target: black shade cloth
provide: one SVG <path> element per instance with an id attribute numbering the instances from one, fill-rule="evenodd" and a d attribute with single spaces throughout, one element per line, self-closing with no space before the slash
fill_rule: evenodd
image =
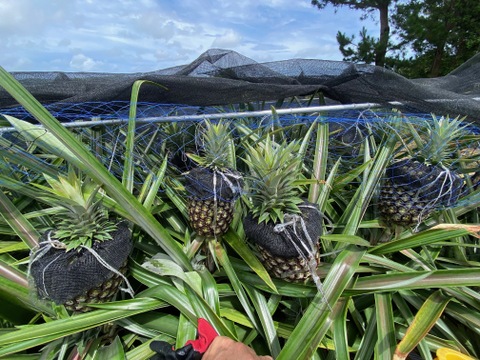
<path id="1" fill-rule="evenodd" d="M 130 100 L 132 83 L 140 79 L 150 80 L 163 85 L 166 89 L 151 85 L 144 85 L 139 96 L 140 101 L 201 106 L 224 105 L 258 101 L 274 101 L 294 96 L 305 96 L 321 91 L 329 101 L 347 104 L 370 102 L 388 105 L 394 101 L 396 108 L 424 113 L 432 112 L 438 115 L 467 116 L 470 121 L 480 122 L 480 101 L 473 98 L 480 98 L 480 53 L 448 75 L 440 78 L 409 80 L 389 70 L 375 66 L 354 64 L 345 62 L 307 59 L 295 59 L 264 63 L 259 63 L 233 51 L 211 48 L 190 64 L 151 72 L 130 74 L 46 72 L 13 72 L 14 76 L 43 104 L 124 101 Z M 0 88 L 0 108 L 16 106 L 15 100 Z"/>

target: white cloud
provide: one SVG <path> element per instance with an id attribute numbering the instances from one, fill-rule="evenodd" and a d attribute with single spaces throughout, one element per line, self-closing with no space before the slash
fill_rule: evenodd
<path id="1" fill-rule="evenodd" d="M 150 71 L 189 63 L 211 47 L 234 50 L 257 61 L 268 61 L 281 60 L 297 57 L 341 59 L 335 37 L 337 30 L 355 33 L 365 24 L 369 29 L 370 24 L 359 23 L 360 13 L 346 9 L 340 10 L 334 15 L 332 9 L 320 11 L 312 6 L 309 0 L 304 0 L 297 3 L 286 0 L 250 0 L 231 2 L 219 0 L 185 0 L 176 2 L 167 0 L 119 0 L 114 2 L 94 0 L 0 0 L 0 65 L 11 71 L 19 70 L 110 71 L 129 72 Z"/>
<path id="2" fill-rule="evenodd" d="M 77 54 L 72 57 L 69 65 L 74 69 L 78 71 L 93 71 L 101 67 L 103 63 L 102 61 L 96 61 L 93 59 L 84 55 L 85 54 Z"/>
<path id="3" fill-rule="evenodd" d="M 217 48 L 232 48 L 237 46 L 242 43 L 243 38 L 239 33 L 231 29 L 227 29 L 223 34 L 215 36 L 215 39 L 212 44 L 212 47 Z"/>

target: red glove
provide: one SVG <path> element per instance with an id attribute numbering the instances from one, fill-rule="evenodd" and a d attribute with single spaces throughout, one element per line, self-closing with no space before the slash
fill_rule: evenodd
<path id="1" fill-rule="evenodd" d="M 196 340 L 188 340 L 184 347 L 174 350 L 172 346 L 166 342 L 162 341 L 155 341 L 150 344 L 150 348 L 157 353 L 149 360 L 199 360 L 206 351 L 214 339 L 218 334 L 212 326 L 204 318 L 199 318 L 198 321 L 197 336 Z"/>
<path id="2" fill-rule="evenodd" d="M 190 340 L 186 342 L 186 346 L 187 345 L 191 344 L 194 350 L 202 354 L 205 353 L 208 348 L 218 334 L 214 328 L 208 323 L 208 321 L 202 318 L 198 318 L 197 336 L 197 340 Z"/>

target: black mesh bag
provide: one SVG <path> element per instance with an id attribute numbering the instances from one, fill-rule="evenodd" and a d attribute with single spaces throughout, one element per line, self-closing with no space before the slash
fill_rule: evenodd
<path id="1" fill-rule="evenodd" d="M 126 222 L 119 222 L 116 230 L 112 235 L 112 240 L 101 242 L 95 242 L 92 249 L 98 254 L 98 258 L 91 252 L 85 249 L 74 249 L 67 252 L 63 249 L 52 247 L 47 241 L 48 233 L 43 235 L 40 242 L 44 242 L 37 251 L 33 253 L 30 266 L 30 274 L 33 279 L 39 298 L 51 300 L 58 304 L 62 304 L 76 297 L 87 293 L 116 275 L 108 266 L 119 272 L 125 265 L 132 248 L 131 233 Z"/>
<path id="2" fill-rule="evenodd" d="M 267 223 L 263 222 L 259 224 L 258 219 L 254 219 L 251 215 L 246 216 L 243 222 L 246 236 L 249 240 L 267 250 L 274 256 L 285 258 L 291 258 L 310 255 L 304 248 L 311 249 L 313 245 L 317 245 L 322 232 L 322 215 L 318 209 L 314 204 L 306 203 L 299 206 L 302 213 L 298 215 L 304 220 L 305 228 L 298 222 L 292 226 L 286 225 L 281 232 L 274 228 L 279 224 Z M 296 243 L 297 247 L 292 243 L 292 239 Z M 300 249 L 303 254 L 299 253 Z M 310 241 L 314 242 L 311 245 Z M 308 234 L 308 240 L 306 233 Z"/>
<path id="3" fill-rule="evenodd" d="M 196 167 L 185 174 L 186 182 L 185 186 L 188 194 L 194 198 L 201 199 L 203 200 L 216 198 L 221 201 L 231 202 L 236 200 L 240 196 L 243 186 L 243 180 L 240 173 L 235 171 L 225 172 L 215 171 L 211 169 L 203 167 Z"/>

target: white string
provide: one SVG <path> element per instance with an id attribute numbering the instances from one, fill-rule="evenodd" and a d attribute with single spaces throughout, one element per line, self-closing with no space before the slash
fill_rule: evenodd
<path id="1" fill-rule="evenodd" d="M 274 228 L 274 233 L 284 233 L 287 238 L 292 244 L 299 255 L 305 262 L 307 267 L 316 286 L 324 301 L 331 311 L 330 303 L 328 303 L 321 280 L 316 271 L 318 264 L 316 260 L 317 245 L 312 241 L 305 222 L 303 218 L 297 214 L 285 214 L 286 223 L 277 224 Z M 288 230 L 288 227 L 292 227 L 294 233 L 297 238 L 309 257 L 307 257 L 294 240 Z M 297 224 L 299 223 L 306 238 L 311 247 L 309 249 L 307 245 L 299 235 L 297 231 Z M 316 207 L 309 205 L 302 205 L 299 207 L 312 208 L 319 211 Z"/>
<path id="2" fill-rule="evenodd" d="M 216 198 L 216 192 L 217 194 L 216 185 L 216 174 L 220 175 L 222 179 L 228 186 L 234 195 L 234 199 L 237 195 L 242 193 L 242 188 L 239 184 L 240 180 L 244 177 L 240 174 L 236 174 L 230 170 L 223 171 L 217 170 L 215 167 L 213 170 L 214 180 L 213 178 L 214 184 L 213 182 L 214 187 L 213 192 L 214 190 L 214 198 Z M 229 178 L 236 180 L 237 185 L 234 184 Z M 188 176 L 189 172 L 186 172 L 181 175 Z M 212 164 L 204 166 L 207 168 Z"/>
<path id="3" fill-rule="evenodd" d="M 216 168 L 213 172 L 213 183 L 214 199 L 213 210 L 214 208 L 213 228 L 213 232 L 215 240 L 217 239 L 217 235 L 216 231 L 217 223 L 218 210 L 217 195 L 217 172 Z"/>
<path id="4" fill-rule="evenodd" d="M 225 200 L 232 201 L 242 192 L 242 188 L 239 185 L 240 180 L 243 178 L 241 174 L 236 174 L 230 170 L 222 171 L 218 170 L 217 168 L 213 168 L 213 178 L 212 182 L 213 188 L 213 210 L 214 208 L 213 221 L 211 227 L 213 230 L 215 240 L 217 237 L 216 230 L 217 226 L 218 210 L 218 203 L 217 180 L 217 175 L 219 175 L 233 193 L 233 199 L 222 199 Z M 229 178 L 236 180 L 237 185 L 234 184 Z M 207 169 L 209 166 L 207 164 Z"/>
<path id="5" fill-rule="evenodd" d="M 280 233 L 284 232 L 289 235 L 290 235 L 286 228 L 291 226 L 296 237 L 300 240 L 303 240 L 299 236 L 297 232 L 297 225 L 299 222 L 305 235 L 310 245 L 310 249 L 304 241 L 300 241 L 304 249 L 308 254 L 312 254 L 316 250 L 312 240 L 308 232 L 304 219 L 300 216 L 296 214 L 285 214 L 284 218 L 288 221 L 278 224 L 274 228 L 274 233 Z M 297 246 L 296 244 L 293 245 Z"/>
<path id="6" fill-rule="evenodd" d="M 240 185 L 239 187 L 239 181 L 243 178 L 241 174 L 236 174 L 229 170 L 228 170 L 224 172 L 223 171 L 219 171 L 219 173 L 224 181 L 225 181 L 234 195 L 234 197 L 242 192 L 242 189 Z M 234 185 L 232 181 L 230 181 L 229 177 L 233 178 L 237 183 L 237 185 Z"/>
<path id="7" fill-rule="evenodd" d="M 125 288 L 120 288 L 120 290 L 127 293 L 131 295 L 132 299 L 134 296 L 134 291 L 129 282 L 127 278 L 119 271 L 106 262 L 94 249 L 82 245 L 81 248 L 85 249 L 91 253 L 96 259 L 100 264 L 115 274 L 119 276 L 124 280 L 127 287 Z"/>
<path id="8" fill-rule="evenodd" d="M 52 240 L 50 236 L 52 231 L 47 232 L 47 240 L 45 241 L 39 242 L 37 246 L 32 250 L 32 259 L 29 263 L 28 267 L 27 274 L 30 278 L 31 268 L 34 263 L 39 260 L 48 253 L 51 248 L 60 249 L 65 249 L 66 245 L 62 242 L 58 240 L 54 239 Z M 56 258 L 51 261 L 43 268 L 42 273 L 42 282 L 41 286 L 44 294 L 49 298 L 49 293 L 45 285 L 45 275 L 47 268 L 55 262 L 62 254 L 59 254 Z"/>
<path id="9" fill-rule="evenodd" d="M 416 196 L 419 197 L 420 196 L 419 192 L 421 191 L 424 192 L 433 186 L 438 184 L 436 183 L 443 178 L 438 195 L 424 206 L 419 214 L 416 227 L 414 228 L 414 232 L 418 231 L 418 229 L 426 214 L 430 211 L 434 209 L 436 204 L 446 195 L 448 194 L 448 200 L 446 205 L 449 206 L 452 202 L 454 186 L 454 176 L 452 172 L 448 169 L 442 166 L 443 169 L 434 180 L 427 185 L 420 188 L 417 192 Z M 447 188 L 445 191 L 445 186 Z M 449 184 L 446 182 L 449 181 Z"/>

